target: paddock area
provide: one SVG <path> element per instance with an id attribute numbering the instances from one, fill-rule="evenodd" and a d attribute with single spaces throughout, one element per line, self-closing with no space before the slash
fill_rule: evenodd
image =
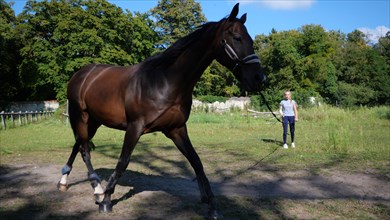
<path id="1" fill-rule="evenodd" d="M 285 150 L 281 148 L 281 125 L 269 117 L 243 117 L 241 112 L 220 114 L 195 113 L 191 115 L 188 130 L 197 151 L 202 160 L 212 188 L 217 197 L 218 209 L 225 219 L 390 219 L 390 200 L 388 146 L 389 121 L 375 116 L 379 110 L 364 109 L 352 112 L 332 108 L 325 110 L 301 110 L 301 119 L 297 125 L 297 148 Z M 128 169 L 119 181 L 112 199 L 114 204 L 112 213 L 99 213 L 87 175 L 87 171 L 79 154 L 76 159 L 69 181 L 70 186 L 67 192 L 57 191 L 57 183 L 61 175 L 61 168 L 66 160 L 73 144 L 72 134 L 69 125 L 60 119 L 54 117 L 38 123 L 0 131 L 1 144 L 0 151 L 0 215 L 5 219 L 187 219 L 203 219 L 207 211 L 207 205 L 200 202 L 200 196 L 195 176 L 190 165 L 170 140 L 159 132 L 142 136 L 135 150 Z M 114 169 L 121 149 L 124 132 L 101 127 L 93 141 L 96 147 L 92 152 L 92 161 L 104 187 Z M 354 124 L 352 118 L 361 118 L 360 123 Z M 335 121 L 339 121 L 343 126 L 334 126 Z M 370 129 L 360 131 L 362 125 Z"/>

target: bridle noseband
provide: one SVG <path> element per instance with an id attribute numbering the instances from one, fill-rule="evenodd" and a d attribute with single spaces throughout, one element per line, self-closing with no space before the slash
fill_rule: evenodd
<path id="1" fill-rule="evenodd" d="M 256 54 L 252 54 L 247 56 L 242 59 L 240 59 L 234 50 L 227 42 L 224 38 L 221 42 L 222 45 L 225 51 L 230 58 L 236 63 L 234 68 L 233 69 L 233 73 L 239 65 L 243 65 L 247 64 L 258 63 L 260 64 L 260 60 Z"/>

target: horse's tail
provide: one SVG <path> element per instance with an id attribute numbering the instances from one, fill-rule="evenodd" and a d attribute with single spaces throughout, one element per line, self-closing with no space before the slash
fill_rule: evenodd
<path id="1" fill-rule="evenodd" d="M 79 119 L 81 115 L 81 113 L 78 106 L 77 106 L 78 104 L 73 100 L 69 100 L 68 103 L 68 114 L 69 120 L 74 136 L 75 140 L 77 141 L 78 138 L 77 137 L 76 126 Z"/>

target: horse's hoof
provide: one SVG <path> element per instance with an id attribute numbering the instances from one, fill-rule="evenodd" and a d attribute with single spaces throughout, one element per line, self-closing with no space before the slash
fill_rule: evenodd
<path id="1" fill-rule="evenodd" d="M 96 203 L 100 204 L 103 200 L 104 198 L 104 194 L 94 194 Z"/>
<path id="2" fill-rule="evenodd" d="M 58 181 L 57 188 L 58 190 L 64 192 L 66 192 L 67 191 L 69 187 L 68 188 L 68 184 L 63 184 L 59 182 Z"/>
<path id="3" fill-rule="evenodd" d="M 214 220 L 221 219 L 220 216 L 219 216 L 217 211 L 215 210 L 211 210 L 208 212 L 208 216 L 207 219 Z"/>
<path id="4" fill-rule="evenodd" d="M 101 203 L 99 205 L 99 212 L 108 213 L 108 212 L 112 212 L 112 208 L 111 204 Z"/>

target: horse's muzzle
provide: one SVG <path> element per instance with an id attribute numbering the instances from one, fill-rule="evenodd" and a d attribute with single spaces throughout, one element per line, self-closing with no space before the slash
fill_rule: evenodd
<path id="1" fill-rule="evenodd" d="M 267 80 L 267 78 L 265 74 L 260 73 L 260 74 L 255 75 L 254 80 L 248 82 L 248 91 L 261 91 L 265 88 Z"/>
<path id="2" fill-rule="evenodd" d="M 260 85 L 260 90 L 263 90 L 266 86 L 267 82 L 267 78 L 265 74 L 261 74 L 260 78 L 261 76 Z"/>

